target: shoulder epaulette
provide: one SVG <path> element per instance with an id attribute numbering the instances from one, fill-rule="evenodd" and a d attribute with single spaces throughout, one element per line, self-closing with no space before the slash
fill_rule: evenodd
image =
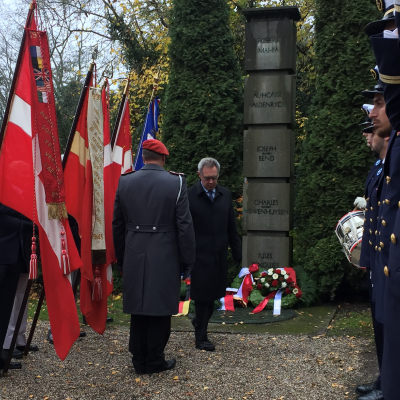
<path id="1" fill-rule="evenodd" d="M 186 174 L 172 171 L 169 171 L 170 174 L 176 175 L 184 177 L 186 176 Z"/>
<path id="2" fill-rule="evenodd" d="M 127 172 L 121 175 L 121 177 L 129 175 L 136 172 L 134 169 L 133 171 Z"/>

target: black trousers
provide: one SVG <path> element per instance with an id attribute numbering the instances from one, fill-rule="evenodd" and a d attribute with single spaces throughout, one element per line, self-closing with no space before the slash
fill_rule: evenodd
<path id="1" fill-rule="evenodd" d="M 20 262 L 16 264 L 0 264 L 0 333 L 0 349 L 2 349 L 3 345 L 6 335 L 12 310 L 17 287 L 20 274 L 23 269 Z"/>
<path id="2" fill-rule="evenodd" d="M 195 337 L 197 341 L 208 341 L 207 333 L 208 323 L 213 313 L 214 307 L 214 301 L 210 302 L 205 302 L 195 301 L 195 318 L 194 322 L 195 332 Z"/>
<path id="3" fill-rule="evenodd" d="M 373 323 L 374 335 L 376 347 L 379 369 L 381 372 L 382 364 L 383 353 L 384 341 L 384 325 L 376 320 L 375 315 L 375 303 L 371 302 L 371 310 Z M 380 374 L 375 381 L 375 388 L 381 390 L 381 383 Z"/>
<path id="4" fill-rule="evenodd" d="M 161 367 L 165 360 L 164 350 L 170 336 L 171 326 L 171 316 L 160 316 L 138 315 L 131 314 L 130 332 L 129 351 L 133 354 L 132 362 L 136 372 L 143 373 L 149 373 L 156 372 Z"/>

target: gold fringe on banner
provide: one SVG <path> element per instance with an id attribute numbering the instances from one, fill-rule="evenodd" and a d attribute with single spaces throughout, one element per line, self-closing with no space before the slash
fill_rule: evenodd
<path id="1" fill-rule="evenodd" d="M 49 203 L 47 204 L 48 208 L 48 216 L 49 220 L 53 220 L 55 219 L 60 220 L 68 218 L 67 208 L 66 207 L 65 202 L 61 202 L 63 203 Z"/>

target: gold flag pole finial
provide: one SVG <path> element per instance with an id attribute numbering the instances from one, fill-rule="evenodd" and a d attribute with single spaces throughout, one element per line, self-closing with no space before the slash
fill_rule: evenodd
<path id="1" fill-rule="evenodd" d="M 129 82 L 129 79 L 124 80 L 126 81 L 125 87 L 123 93 L 125 96 L 127 93 L 128 86 Z"/>

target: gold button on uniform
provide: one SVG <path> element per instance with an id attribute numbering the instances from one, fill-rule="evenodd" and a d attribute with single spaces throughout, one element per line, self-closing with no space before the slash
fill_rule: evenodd
<path id="1" fill-rule="evenodd" d="M 394 234 L 391 234 L 391 240 L 393 244 L 396 244 L 396 238 Z"/>
<path id="2" fill-rule="evenodd" d="M 386 204 L 390 204 L 390 200 L 389 199 L 385 199 L 384 201 Z"/>
<path id="3" fill-rule="evenodd" d="M 381 248 L 384 248 L 384 244 L 385 243 L 381 242 L 379 243 Z"/>
<path id="4" fill-rule="evenodd" d="M 387 185 L 390 181 L 391 181 L 391 179 L 388 175 L 386 178 Z"/>
<path id="5" fill-rule="evenodd" d="M 374 222 L 373 221 L 370 217 L 370 222 Z"/>
<path id="6" fill-rule="evenodd" d="M 385 266 L 384 269 L 384 274 L 387 276 L 389 276 L 389 270 L 387 266 Z"/>
<path id="7" fill-rule="evenodd" d="M 379 200 L 378 202 L 378 206 L 380 206 L 381 202 Z M 399 203 L 399 208 L 400 206 L 400 201 Z"/>
<path id="8" fill-rule="evenodd" d="M 386 224 L 385 220 L 382 220 L 382 225 L 385 226 L 386 226 Z"/>
<path id="9" fill-rule="evenodd" d="M 369 244 L 372 245 L 372 243 L 373 242 L 369 241 Z"/>
<path id="10" fill-rule="evenodd" d="M 370 230 L 370 234 L 372 234 L 372 230 L 370 228 L 369 232 Z M 364 227 L 363 230 L 364 232 Z"/>
<path id="11" fill-rule="evenodd" d="M 364 218 L 364 222 L 366 222 L 366 218 Z"/>
<path id="12" fill-rule="evenodd" d="M 375 250 L 377 250 L 377 246 L 375 246 Z"/>
<path id="13" fill-rule="evenodd" d="M 377 233 L 377 229 L 375 232 L 375 235 L 377 235 L 378 231 Z"/>
<path id="14" fill-rule="evenodd" d="M 366 213 L 368 210 L 368 208 L 365 208 Z"/>
<path id="15" fill-rule="evenodd" d="M 378 247 L 378 250 L 381 251 L 381 247 Z"/>

